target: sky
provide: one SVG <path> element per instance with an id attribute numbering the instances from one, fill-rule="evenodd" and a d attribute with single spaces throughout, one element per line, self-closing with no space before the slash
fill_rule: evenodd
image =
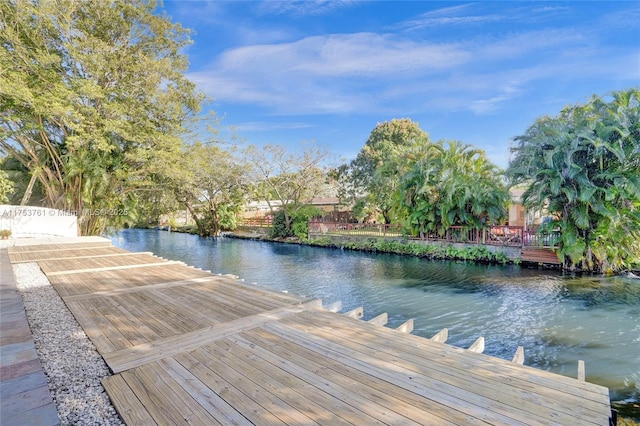
<path id="1" fill-rule="evenodd" d="M 523 134 L 539 116 L 557 115 L 564 106 L 586 103 L 592 96 L 640 86 L 640 1 L 494 1 L 463 2 L 407 1 L 164 1 L 164 10 L 172 20 L 193 31 L 193 43 L 182 51 L 189 59 L 188 77 L 210 98 L 204 109 L 216 111 L 221 138 L 233 133 L 246 145 L 278 144 L 293 152 L 310 141 L 327 150 L 339 163 L 355 158 L 377 123 L 397 118 L 410 118 L 434 140 L 457 140 L 484 150 L 491 161 L 503 168 L 507 167 L 513 137 Z"/>

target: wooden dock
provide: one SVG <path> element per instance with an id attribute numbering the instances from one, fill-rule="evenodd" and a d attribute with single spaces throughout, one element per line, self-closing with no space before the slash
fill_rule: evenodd
<path id="1" fill-rule="evenodd" d="M 546 265 L 561 265 L 561 263 L 556 252 L 553 248 L 541 247 L 531 247 L 527 246 L 522 248 L 521 255 L 521 261 L 524 262 L 541 264 Z"/>
<path id="2" fill-rule="evenodd" d="M 521 354 L 512 362 L 481 354 L 484 340 L 479 339 L 470 350 L 444 344 L 446 329 L 430 340 L 384 326 L 386 315 L 380 315 L 369 322 L 361 321 L 362 310 L 355 310 L 346 315 L 335 312 L 337 306 L 323 308 L 321 302 L 246 284 L 231 276 L 219 276 L 145 253 L 132 253 L 107 245 L 68 245 L 64 247 L 38 246 L 9 249 L 12 263 L 36 260 L 114 373 L 102 382 L 122 419 L 129 425 L 184 424 L 196 425 L 339 424 L 518 425 L 543 424 L 566 425 L 609 425 L 611 413 L 608 388 L 521 365 Z M 410 321 L 402 328 L 410 332 Z"/>

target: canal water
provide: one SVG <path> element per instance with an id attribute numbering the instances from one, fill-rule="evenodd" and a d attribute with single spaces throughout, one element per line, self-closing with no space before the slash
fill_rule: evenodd
<path id="1" fill-rule="evenodd" d="M 111 237 L 114 245 L 133 251 L 150 251 L 167 259 L 176 260 L 217 273 L 236 275 L 248 282 L 273 289 L 324 300 L 324 304 L 342 300 L 344 311 L 363 305 L 366 320 L 387 311 L 391 328 L 411 318 L 415 320 L 415 335 L 430 337 L 446 326 L 449 330 L 449 344 L 466 348 L 479 336 L 485 336 L 485 353 L 510 360 L 518 346 L 524 346 L 526 365 L 576 378 L 578 359 L 585 360 L 587 380 L 610 388 L 612 402 L 622 403 L 624 412 L 640 417 L 640 280 L 617 277 L 579 277 L 563 275 L 555 271 L 535 270 L 512 266 L 492 266 L 461 262 L 427 260 L 409 257 L 226 238 L 201 238 L 192 235 L 159 231 L 130 229 L 122 231 Z"/>

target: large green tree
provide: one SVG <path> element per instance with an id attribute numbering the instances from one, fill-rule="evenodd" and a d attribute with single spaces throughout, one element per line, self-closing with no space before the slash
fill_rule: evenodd
<path id="1" fill-rule="evenodd" d="M 603 97 L 595 96 L 585 104 L 566 107 L 555 117 L 541 117 L 522 135 L 515 138 L 514 155 L 508 171 L 513 182 L 528 185 L 522 199 L 527 207 L 545 211 L 554 218 L 544 229 L 558 228 L 561 232 L 559 254 L 566 268 L 605 272 L 624 270 L 640 260 L 640 90 L 634 88 Z"/>
<path id="2" fill-rule="evenodd" d="M 246 198 L 248 190 L 247 175 L 247 164 L 216 144 L 195 143 L 185 148 L 180 158 L 163 172 L 164 182 L 163 186 L 171 191 L 177 201 L 188 210 L 196 223 L 200 236 L 216 236 L 221 231 L 234 229 L 236 225 L 236 213 L 239 212 Z"/>
<path id="3" fill-rule="evenodd" d="M 272 212 L 281 211 L 283 216 L 283 223 L 284 233 L 291 233 L 294 218 L 300 210 L 305 208 L 314 198 L 325 196 L 328 190 L 327 179 L 327 171 L 324 163 L 328 160 L 328 154 L 326 150 L 310 144 L 303 144 L 299 152 L 288 152 L 284 147 L 277 145 L 268 145 L 261 148 L 250 146 L 245 149 L 243 154 L 251 165 L 251 179 L 253 186 L 253 197 L 258 200 L 267 202 Z"/>
<path id="4" fill-rule="evenodd" d="M 346 204 L 355 205 L 359 210 L 378 213 L 384 218 L 385 223 L 391 223 L 394 219 L 392 213 L 394 204 L 393 195 L 397 188 L 399 176 L 404 166 L 402 158 L 405 151 L 415 143 L 428 140 L 428 135 L 414 122 L 407 118 L 390 120 L 376 125 L 362 149 L 354 160 L 336 169 L 333 174 L 340 187 L 339 197 Z"/>
<path id="5" fill-rule="evenodd" d="M 0 149 L 22 163 L 29 170 L 32 183 L 38 181 L 44 196 L 43 204 L 49 207 L 78 211 L 81 233 L 98 234 L 107 226 L 132 219 L 112 212 L 135 212 L 135 192 L 147 185 L 149 176 L 163 166 L 158 157 L 179 152 L 185 120 L 199 108 L 201 97 L 183 74 L 187 66 L 186 58 L 179 51 L 190 42 L 187 31 L 155 11 L 156 3 L 151 0 L 86 0 L 5 0 L 0 3 Z"/>
<path id="6" fill-rule="evenodd" d="M 400 177 L 395 195 L 397 214 L 406 231 L 414 235 L 435 233 L 442 235 L 452 226 L 462 226 L 481 230 L 504 219 L 509 196 L 503 177 L 503 172 L 489 161 L 483 151 L 458 142 L 419 142 L 405 152 L 404 157 L 405 171 Z"/>

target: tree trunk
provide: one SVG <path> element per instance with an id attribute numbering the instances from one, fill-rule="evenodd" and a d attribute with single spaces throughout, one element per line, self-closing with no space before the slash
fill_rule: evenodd
<path id="1" fill-rule="evenodd" d="M 31 176 L 29 183 L 24 193 L 20 203 L 21 206 L 27 205 L 30 199 L 32 194 L 33 188 L 37 179 L 37 170 L 34 170 L 34 171 Z"/>
<path id="2" fill-rule="evenodd" d="M 208 234 L 207 236 L 218 236 L 219 230 L 220 232 L 220 227 L 216 209 L 212 208 L 211 208 L 209 213 L 210 215 L 209 221 Z"/>
<path id="3" fill-rule="evenodd" d="M 292 218 L 290 215 L 285 212 L 284 214 L 285 216 L 285 227 L 288 234 L 292 233 L 291 232 Z"/>
<path id="4" fill-rule="evenodd" d="M 206 236 L 206 227 L 195 211 L 189 203 L 185 201 L 184 204 L 187 209 L 195 222 L 198 229 L 198 235 L 202 237 Z"/>

